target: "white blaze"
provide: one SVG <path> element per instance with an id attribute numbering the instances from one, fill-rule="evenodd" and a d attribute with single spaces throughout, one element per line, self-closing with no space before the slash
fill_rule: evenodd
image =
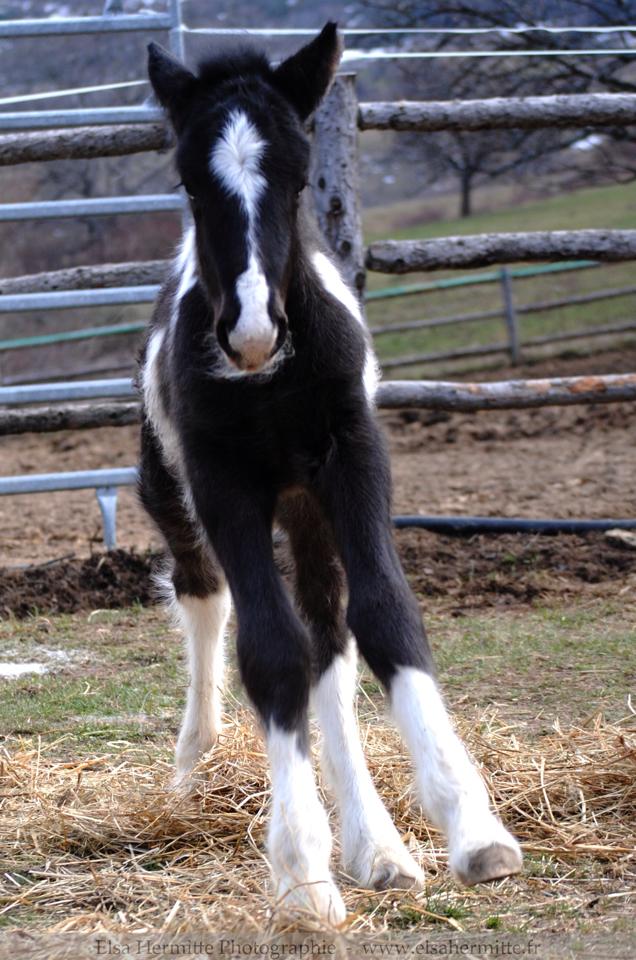
<path id="1" fill-rule="evenodd" d="M 267 184 L 260 170 L 260 161 L 267 145 L 243 111 L 237 110 L 230 115 L 221 137 L 213 147 L 210 158 L 210 168 L 228 192 L 240 200 L 248 221 L 247 241 L 248 247 L 248 269 L 236 280 L 236 292 L 240 306 L 239 318 L 229 337 L 230 346 L 241 354 L 248 365 L 260 366 L 266 361 L 275 344 L 277 332 L 268 314 L 269 289 L 258 255 L 255 233 L 255 223 L 259 200 Z"/>
<path id="2" fill-rule="evenodd" d="M 243 112 L 237 110 L 230 115 L 221 137 L 214 146 L 210 160 L 211 169 L 228 191 L 241 200 L 249 220 L 251 231 L 259 199 L 266 185 L 266 181 L 260 172 L 260 161 L 265 148 L 265 142 L 260 137 L 258 131 Z"/>
<path id="3" fill-rule="evenodd" d="M 272 325 L 268 311 L 269 291 L 265 277 L 254 254 L 251 253 L 247 270 L 237 278 L 236 291 L 241 307 L 239 318 L 229 338 L 231 343 L 238 342 L 247 344 L 251 341 L 258 343 L 272 340 Z"/>

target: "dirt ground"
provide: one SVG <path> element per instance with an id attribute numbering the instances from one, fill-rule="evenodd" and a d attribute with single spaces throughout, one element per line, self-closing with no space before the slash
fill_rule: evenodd
<path id="1" fill-rule="evenodd" d="M 636 427 L 636 406 L 628 403 L 525 411 L 484 412 L 470 415 L 417 411 L 381 413 L 390 448 L 394 479 L 394 508 L 396 513 L 551 517 L 636 518 L 634 431 Z M 138 504 L 133 489 L 120 490 L 118 514 L 118 547 L 141 556 L 131 560 L 102 558 L 100 512 L 92 490 L 0 498 L 0 567 L 13 569 L 1 579 L 0 607 L 17 610 L 48 596 L 44 608 L 75 609 L 71 594 L 88 591 L 87 604 L 116 606 L 127 598 L 147 599 L 147 589 L 138 585 L 146 575 L 146 554 L 160 550 L 160 540 Z M 399 548 L 415 587 L 424 596 L 447 594 L 452 602 L 474 602 L 485 596 L 498 602 L 527 601 L 544 591 L 569 590 L 575 581 L 587 589 L 602 583 L 619 590 L 636 572 L 636 553 L 610 545 L 604 536 L 542 538 L 522 536 L 469 538 L 460 541 L 413 530 L 397 533 Z M 12 474 L 132 466 L 137 458 L 138 430 L 132 427 L 5 437 L 0 442 L 2 474 Z M 529 376 L 622 372 L 636 369 L 636 347 L 585 358 L 560 359 L 485 375 L 481 379 Z M 51 563 L 26 572 L 26 582 L 16 569 Z"/>
<path id="2" fill-rule="evenodd" d="M 269 796 L 264 757 L 231 666 L 228 687 L 226 728 L 200 796 L 186 804 L 167 789 L 186 682 L 181 637 L 161 611 L 151 607 L 150 573 L 159 543 L 130 490 L 120 492 L 119 550 L 105 555 L 101 543 L 101 522 L 94 492 L 0 498 L 0 649 L 7 666 L 38 663 L 42 670 L 2 681 L 11 694 L 0 699 L 0 776 L 3 780 L 0 828 L 0 956 L 96 956 L 95 937 L 175 937 L 193 931 L 251 931 L 262 940 L 273 935 L 272 906 L 262 849 Z M 448 875 L 446 847 L 411 801 L 409 763 L 386 720 L 382 690 L 366 670 L 360 674 L 358 709 L 372 774 L 410 851 L 419 859 L 428 879 L 424 891 L 361 891 L 339 876 L 349 912 L 348 943 L 363 937 L 418 938 L 430 952 L 466 954 L 461 937 L 484 944 L 489 955 L 512 955 L 517 940 L 542 960 L 560 957 L 636 957 L 633 917 L 634 728 L 633 703 L 636 552 L 597 533 L 584 537 L 523 535 L 452 537 L 411 529 L 395 533 L 401 559 L 424 612 L 443 689 L 461 734 L 484 772 L 498 811 L 524 845 L 524 875 L 470 890 L 458 889 Z M 408 412 L 383 414 L 395 479 L 395 512 L 509 515 L 532 517 L 636 517 L 634 498 L 636 405 L 446 416 Z M 138 431 L 120 429 L 0 439 L 0 474 L 134 465 Z M 635 349 L 491 374 L 488 378 L 636 371 Z"/>

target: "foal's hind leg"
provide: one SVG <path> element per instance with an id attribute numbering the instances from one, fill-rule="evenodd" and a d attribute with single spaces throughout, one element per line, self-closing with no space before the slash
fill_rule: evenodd
<path id="1" fill-rule="evenodd" d="M 347 619 L 365 659 L 387 689 L 397 724 L 413 756 L 422 803 L 429 818 L 448 836 L 450 868 L 457 878 L 468 885 L 517 873 L 522 868 L 519 845 L 490 811 L 487 791 L 467 752 L 454 732 L 432 676 L 432 660 L 416 602 L 406 582 L 392 543 L 390 519 L 390 486 L 389 465 L 380 436 L 369 414 L 350 426 L 345 437 L 340 439 L 317 487 L 333 524 L 336 541 L 346 569 L 350 594 Z"/>
<path id="2" fill-rule="evenodd" d="M 285 501 L 279 518 L 289 533 L 296 569 L 296 590 L 299 607 L 309 627 L 313 643 L 315 666 L 313 694 L 314 704 L 323 739 L 322 769 L 336 797 L 341 824 L 342 863 L 344 871 L 360 885 L 377 889 L 418 885 L 423 882 L 422 873 L 403 845 L 389 814 L 377 793 L 365 762 L 355 716 L 356 653 L 345 622 L 343 604 L 343 577 L 330 528 L 318 504 L 308 495 L 298 495 Z"/>
<path id="3" fill-rule="evenodd" d="M 199 534 L 184 505 L 180 485 L 162 463 L 156 440 L 147 426 L 143 432 L 140 478 L 140 496 L 145 507 L 163 534 L 172 556 L 171 569 L 160 578 L 161 589 L 173 610 L 186 638 L 190 679 L 184 716 L 176 747 L 176 783 L 185 784 L 198 761 L 215 744 L 221 725 L 221 692 L 223 680 L 223 639 L 230 611 L 230 596 L 224 577 L 209 548 Z"/>

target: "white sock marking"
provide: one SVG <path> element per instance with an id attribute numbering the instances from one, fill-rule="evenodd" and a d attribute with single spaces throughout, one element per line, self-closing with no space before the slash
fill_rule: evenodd
<path id="1" fill-rule="evenodd" d="M 379 365 L 371 344 L 371 339 L 358 301 L 354 293 L 345 282 L 336 265 L 321 251 L 315 251 L 312 257 L 313 265 L 324 288 L 328 293 L 341 303 L 361 326 L 365 332 L 366 350 L 363 380 L 365 391 L 370 402 L 374 400 L 380 378 Z"/>
<path id="2" fill-rule="evenodd" d="M 454 730 L 434 680 L 422 671 L 409 667 L 400 667 L 391 683 L 391 702 L 393 715 L 413 757 L 422 806 L 433 824 L 444 831 L 448 837 L 451 869 L 464 868 L 473 852 L 496 842 L 518 850 L 517 843 L 490 811 L 488 795 L 483 781 Z"/>
<path id="3" fill-rule="evenodd" d="M 362 885 L 373 886 L 388 875 L 411 877 L 418 883 L 422 878 L 420 871 L 404 847 L 389 814 L 377 793 L 365 762 L 354 710 L 356 678 L 356 655 L 354 645 L 351 641 L 345 654 L 337 656 L 322 676 L 314 690 L 314 705 L 323 737 L 323 769 L 336 796 L 342 827 L 342 857 L 344 869 Z"/>
<path id="4" fill-rule="evenodd" d="M 271 768 L 272 790 L 272 810 L 268 836 L 268 848 L 271 865 L 277 887 L 276 896 L 283 899 L 283 906 L 297 905 L 316 912 L 335 924 L 344 919 L 345 911 L 340 895 L 331 878 L 329 863 L 331 848 L 331 836 L 326 814 L 318 797 L 313 771 L 309 757 L 300 751 L 296 733 L 285 731 L 271 724 L 267 732 L 267 749 Z"/>
<path id="5" fill-rule="evenodd" d="M 179 622 L 185 634 L 187 644 L 190 679 L 184 716 L 176 748 L 177 774 L 179 779 L 187 777 L 202 755 L 214 745 L 221 727 L 221 692 L 223 680 L 224 662 L 223 652 L 225 631 L 231 608 L 229 589 L 224 585 L 217 593 L 204 598 L 184 595 L 175 601 L 175 608 Z"/>

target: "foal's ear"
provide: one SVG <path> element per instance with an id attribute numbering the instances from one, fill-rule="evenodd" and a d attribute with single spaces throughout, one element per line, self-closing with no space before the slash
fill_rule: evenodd
<path id="1" fill-rule="evenodd" d="M 338 67 L 342 51 L 341 39 L 335 22 L 328 22 L 318 36 L 292 56 L 282 62 L 274 72 L 274 84 L 294 106 L 303 121 L 307 119 L 316 108 L 328 90 Z"/>
<path id="2" fill-rule="evenodd" d="M 153 42 L 148 45 L 148 73 L 154 91 L 160 104 L 167 109 L 174 126 L 178 128 L 182 119 L 182 112 L 193 92 L 197 81 L 195 76 L 187 68 L 160 45 Z"/>

